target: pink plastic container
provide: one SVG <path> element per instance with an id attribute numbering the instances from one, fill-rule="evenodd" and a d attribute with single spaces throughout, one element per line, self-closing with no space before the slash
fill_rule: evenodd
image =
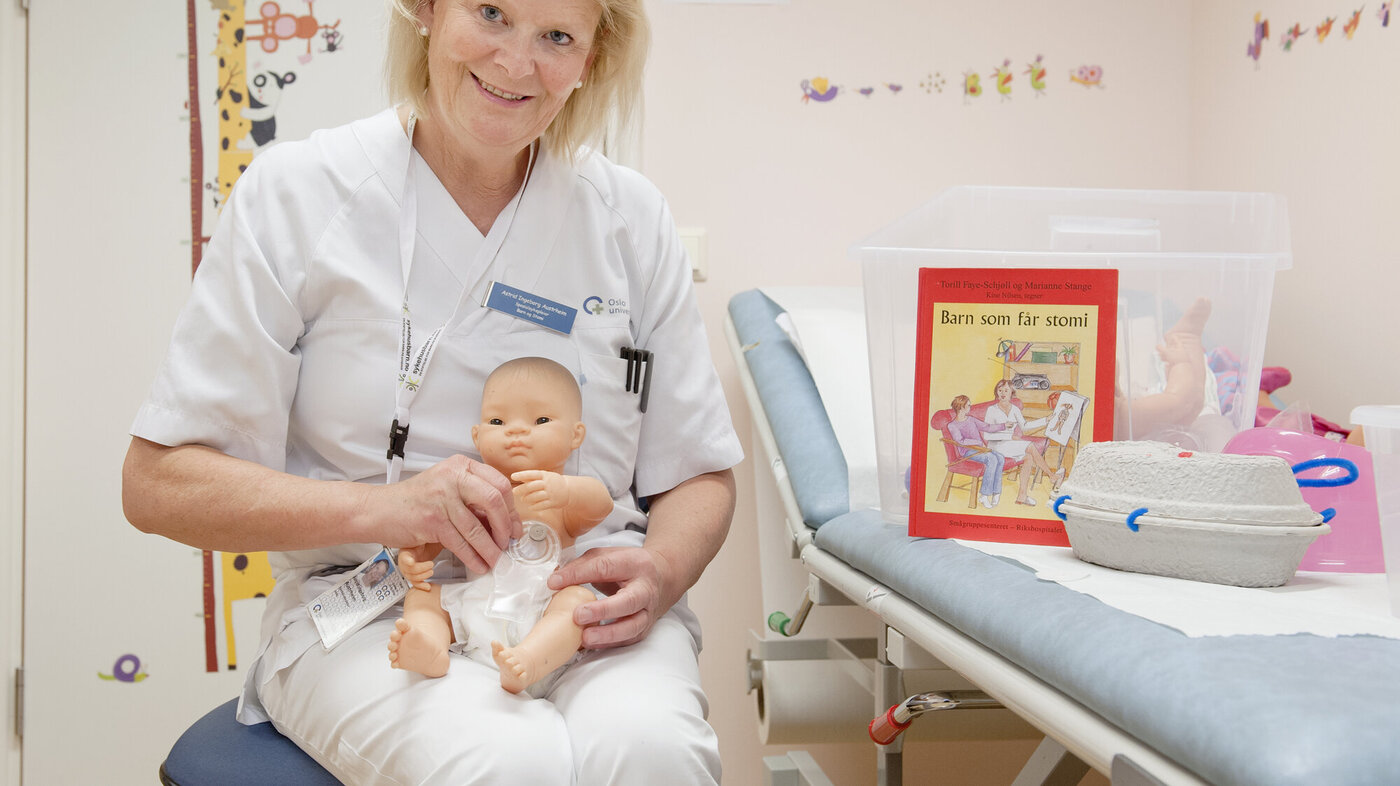
<path id="1" fill-rule="evenodd" d="M 1385 573 L 1372 455 L 1368 450 L 1315 435 L 1261 426 L 1239 432 L 1223 448 L 1224 453 L 1280 456 L 1295 467 L 1304 500 L 1320 513 L 1330 509 L 1336 512 L 1328 521 L 1333 531 L 1318 538 L 1306 552 L 1299 566 L 1299 570 L 1362 573 Z M 1314 462 L 1323 465 L 1312 468 L 1299 468 L 1300 464 Z"/>

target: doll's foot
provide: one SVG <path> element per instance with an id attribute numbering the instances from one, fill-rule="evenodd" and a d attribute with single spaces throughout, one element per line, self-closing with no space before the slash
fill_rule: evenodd
<path id="1" fill-rule="evenodd" d="M 500 681 L 502 688 L 513 694 L 518 694 L 539 679 L 539 665 L 520 647 L 505 648 L 500 642 L 492 641 L 492 654 L 500 672 Z"/>
<path id="2" fill-rule="evenodd" d="M 999 493 L 991 496 L 991 503 L 990 507 L 996 507 L 999 503 L 1000 497 Z"/>
<path id="3" fill-rule="evenodd" d="M 1062 467 L 1057 469 L 1053 475 L 1051 476 L 1053 481 L 1051 490 L 1052 494 L 1058 492 L 1065 478 L 1066 474 L 1066 469 Z"/>
<path id="4" fill-rule="evenodd" d="M 1036 504 L 1036 500 L 1028 495 L 1026 496 L 1015 500 L 1016 504 L 1028 506 L 1033 506 Z"/>
<path id="5" fill-rule="evenodd" d="M 449 658 L 446 649 L 440 648 L 422 631 L 411 626 L 403 618 L 395 622 L 395 630 L 391 632 L 388 646 L 391 668 L 408 670 L 433 678 L 444 676 L 448 670 Z"/>
<path id="6" fill-rule="evenodd" d="M 979 495 L 979 500 L 984 507 L 989 509 L 993 507 L 994 505 L 989 496 L 985 495 Z"/>

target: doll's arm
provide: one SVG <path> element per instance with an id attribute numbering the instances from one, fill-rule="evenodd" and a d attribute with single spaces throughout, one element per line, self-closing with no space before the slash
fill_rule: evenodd
<path id="1" fill-rule="evenodd" d="M 427 591 L 431 588 L 427 580 L 432 576 L 434 569 L 434 560 L 442 550 L 442 546 L 438 544 L 426 544 L 419 546 L 400 550 L 397 560 L 399 570 L 414 588 Z"/>
<path id="2" fill-rule="evenodd" d="M 539 509 L 561 509 L 565 518 L 565 527 L 571 536 L 576 537 L 601 522 L 612 511 L 613 502 L 604 485 L 595 478 L 584 476 L 568 476 L 542 470 L 526 470 L 512 474 L 511 480 L 520 484 L 517 493 L 522 501 L 531 507 Z"/>

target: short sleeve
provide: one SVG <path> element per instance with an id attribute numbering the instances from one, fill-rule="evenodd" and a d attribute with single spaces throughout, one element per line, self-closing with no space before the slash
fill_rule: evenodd
<path id="1" fill-rule="evenodd" d="M 288 418 L 297 383 L 300 360 L 295 345 L 305 326 L 292 297 L 296 275 L 278 268 L 273 249 L 292 260 L 305 252 L 297 213 L 278 210 L 276 194 L 265 194 L 262 186 L 274 165 L 259 167 L 259 161 L 246 171 L 231 194 L 193 281 L 190 297 L 179 315 L 167 353 L 131 428 L 132 435 L 165 445 L 201 444 L 281 471 L 285 467 Z"/>
<path id="2" fill-rule="evenodd" d="M 645 231 L 637 236 L 639 256 L 652 255 L 656 260 L 653 277 L 647 285 L 644 306 L 636 327 L 639 345 L 653 352 L 654 370 L 648 408 L 642 423 L 636 469 L 636 489 L 639 497 L 664 492 L 697 475 L 729 468 L 743 459 L 742 449 L 735 434 L 728 406 L 711 357 L 707 335 L 692 288 L 690 267 L 666 202 L 661 200 Z"/>

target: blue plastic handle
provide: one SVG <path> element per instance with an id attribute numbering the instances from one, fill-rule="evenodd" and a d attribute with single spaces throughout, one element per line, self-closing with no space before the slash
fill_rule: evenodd
<path id="1" fill-rule="evenodd" d="M 1332 458 L 1324 457 L 1301 462 L 1292 466 L 1292 470 L 1295 475 L 1300 472 L 1319 467 L 1336 467 L 1344 469 L 1348 472 L 1348 477 L 1327 479 L 1321 478 L 1296 479 L 1297 484 L 1301 487 L 1335 487 L 1349 484 L 1359 479 L 1359 468 L 1354 462 L 1343 458 Z"/>

